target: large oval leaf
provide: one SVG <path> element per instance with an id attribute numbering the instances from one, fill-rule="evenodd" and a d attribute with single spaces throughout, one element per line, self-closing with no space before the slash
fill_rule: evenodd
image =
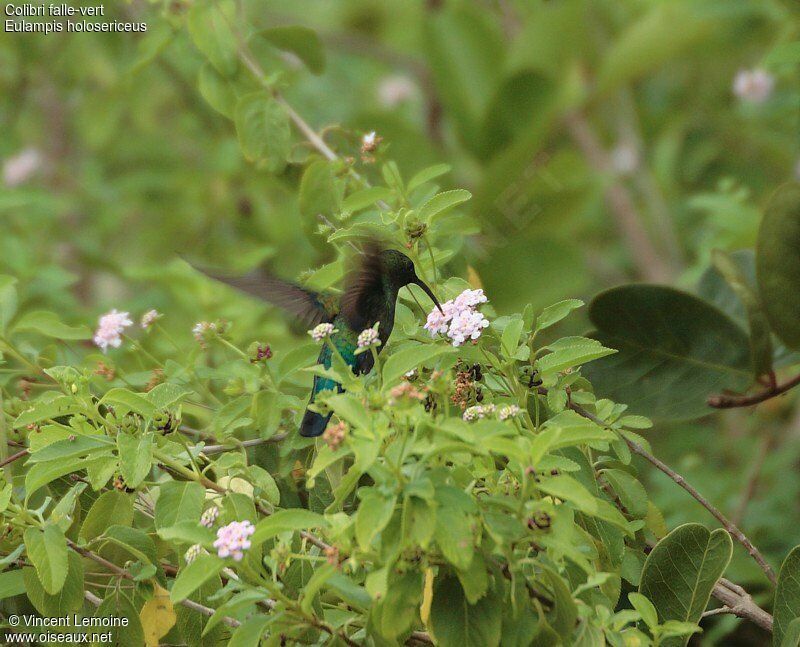
<path id="1" fill-rule="evenodd" d="M 780 646 L 789 629 L 791 623 L 800 617 L 800 545 L 791 551 L 782 564 L 775 593 L 774 608 L 773 645 Z"/>
<path id="2" fill-rule="evenodd" d="M 756 260 L 758 285 L 764 309 L 775 333 L 790 348 L 800 351 L 800 300 L 795 298 L 800 290 L 800 183 L 791 183 L 780 188 L 773 197 L 767 209 L 759 229 Z"/>
<path id="3" fill-rule="evenodd" d="M 659 620 L 662 624 L 669 620 L 697 623 L 705 609 L 714 586 L 726 569 L 732 554 L 732 541 L 729 534 L 721 528 L 711 531 L 699 524 L 685 524 L 675 529 L 657 544 L 645 561 L 639 591 L 652 602 L 658 613 Z M 660 644 L 666 646 L 686 645 L 690 636 L 667 639 Z"/>
<path id="4" fill-rule="evenodd" d="M 598 394 L 629 405 L 634 412 L 663 419 L 691 419 L 708 413 L 706 402 L 708 395 L 727 389 L 738 391 L 747 387 L 751 379 L 749 341 L 744 331 L 728 317 L 711 305 L 692 295 L 667 287 L 648 285 L 626 285 L 599 294 L 590 305 L 589 317 L 598 330 L 593 335 L 605 346 L 619 350 L 617 354 L 599 359 L 581 369 L 592 382 Z"/>
<path id="5" fill-rule="evenodd" d="M 468 602 L 458 578 L 451 576 L 436 581 L 430 615 L 431 627 L 437 643 L 445 647 L 486 647 L 499 644 L 501 633 L 501 622 L 503 606 L 498 596 L 491 592 L 472 606 Z"/>

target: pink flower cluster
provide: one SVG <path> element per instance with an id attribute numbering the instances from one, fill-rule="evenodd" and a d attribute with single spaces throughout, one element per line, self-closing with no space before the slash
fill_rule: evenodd
<path id="1" fill-rule="evenodd" d="M 121 336 L 125 328 L 132 325 L 132 321 L 128 312 L 118 312 L 115 308 L 112 311 L 100 317 L 97 329 L 94 338 L 94 343 L 105 353 L 109 346 L 117 348 L 121 345 L 122 341 Z"/>
<path id="2" fill-rule="evenodd" d="M 733 91 L 737 98 L 743 101 L 756 104 L 760 104 L 766 102 L 770 97 L 773 91 L 775 84 L 775 78 L 768 72 L 760 68 L 749 70 L 740 70 L 735 77 L 733 87 Z"/>
<path id="3" fill-rule="evenodd" d="M 382 345 L 376 328 L 367 328 L 360 333 L 357 340 L 357 344 L 358 348 L 367 348 L 373 345 L 377 346 Z"/>
<path id="4" fill-rule="evenodd" d="M 455 298 L 442 304 L 442 312 L 437 308 L 432 309 L 428 316 L 424 327 L 434 337 L 438 334 L 443 334 L 449 337 L 455 347 L 460 346 L 468 340 L 477 340 L 485 328 L 489 326 L 489 322 L 482 313 L 478 312 L 477 306 L 488 301 L 482 289 L 471 290 L 467 289 Z"/>
<path id="5" fill-rule="evenodd" d="M 234 521 L 221 528 L 217 532 L 217 538 L 213 545 L 217 549 L 217 553 L 220 558 L 232 557 L 237 562 L 243 560 L 243 551 L 249 549 L 251 545 L 249 537 L 255 533 L 255 528 L 250 521 L 246 520 L 240 522 Z"/>

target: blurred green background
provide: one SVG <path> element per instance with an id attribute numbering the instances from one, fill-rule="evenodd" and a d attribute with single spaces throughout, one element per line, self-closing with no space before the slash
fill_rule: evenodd
<path id="1" fill-rule="evenodd" d="M 312 75 L 289 54 L 274 61 L 284 96 L 341 156 L 359 159 L 360 136 L 374 129 L 383 139 L 378 162 L 394 158 L 405 176 L 439 161 L 453 166 L 444 188 L 464 187 L 474 194 L 469 207 L 477 225 L 449 272 L 477 276 L 500 314 L 576 296 L 586 300 L 605 287 L 640 279 L 694 289 L 715 249 L 752 248 L 763 205 L 776 186 L 799 175 L 800 5 L 791 0 L 270 0 L 244 0 L 250 26 L 302 25 L 318 31 L 328 62 L 322 75 Z M 290 278 L 333 258 L 298 203 L 298 188 L 308 147 L 295 144 L 296 163 L 275 177 L 243 160 L 232 123 L 208 104 L 202 62 L 184 25 L 191 1 L 108 3 L 105 18 L 147 22 L 146 34 L 0 34 L 0 219 L 0 272 L 18 278 L 22 309 L 55 309 L 68 322 L 92 325 L 111 306 L 137 315 L 156 307 L 177 344 L 192 344 L 191 327 L 197 320 L 223 317 L 233 322 L 232 335 L 243 342 L 265 338 L 277 348 L 290 347 L 294 338 L 279 314 L 200 279 L 176 258 L 176 253 L 242 270 L 262 262 Z M 792 396 L 758 410 L 717 414 L 690 425 L 657 427 L 649 436 L 657 452 L 743 527 L 774 564 L 796 543 L 800 493 L 800 413 Z M 653 493 L 671 527 L 685 520 L 710 521 L 705 512 L 660 474 L 650 474 Z M 726 616 L 708 625 L 703 644 L 760 644 L 751 625 L 725 636 L 737 620 Z M 758 594 L 765 583 L 738 548 L 730 577 Z M 362 164 L 365 176 L 379 177 L 379 165 Z"/>

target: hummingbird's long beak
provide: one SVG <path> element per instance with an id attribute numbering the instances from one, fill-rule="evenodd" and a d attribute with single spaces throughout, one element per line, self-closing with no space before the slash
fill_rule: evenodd
<path id="1" fill-rule="evenodd" d="M 438 300 L 428 285 L 423 282 L 422 280 L 417 277 L 414 283 L 420 287 L 426 293 L 436 306 L 444 316 L 444 312 Z"/>

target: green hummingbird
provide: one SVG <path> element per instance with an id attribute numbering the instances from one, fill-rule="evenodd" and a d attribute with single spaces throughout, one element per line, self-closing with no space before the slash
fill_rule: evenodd
<path id="1" fill-rule="evenodd" d="M 205 274 L 226 284 L 285 309 L 310 328 L 328 322 L 335 328 L 329 339 L 356 375 L 368 373 L 373 368 L 374 360 L 371 352 L 356 354 L 358 337 L 361 332 L 378 324 L 379 353 L 389 339 L 394 325 L 396 302 L 400 289 L 411 284 L 419 286 L 430 298 L 441 312 L 441 305 L 428 285 L 419 278 L 411 259 L 399 251 L 383 248 L 375 242 L 366 245 L 357 258 L 356 267 L 347 274 L 343 293 L 339 296 L 310 290 L 261 271 L 257 271 L 240 277 L 228 277 L 201 269 Z M 323 415 L 306 408 L 299 430 L 300 436 L 313 437 L 322 435 L 332 414 Z M 343 391 L 342 385 L 329 378 L 315 376 L 309 403 L 313 404 L 318 394 L 328 390 Z M 329 344 L 324 344 L 318 358 L 318 364 L 330 369 L 333 352 Z"/>

